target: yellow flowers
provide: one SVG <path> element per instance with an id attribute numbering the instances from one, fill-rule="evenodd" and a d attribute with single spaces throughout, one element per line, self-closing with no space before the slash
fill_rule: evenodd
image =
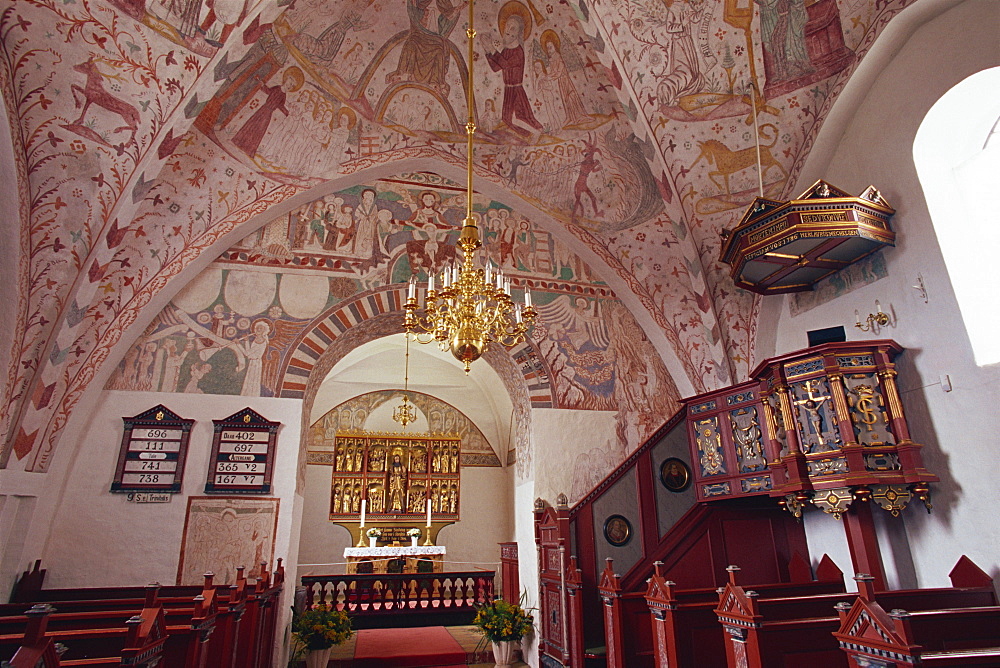
<path id="1" fill-rule="evenodd" d="M 300 641 L 310 649 L 323 649 L 342 643 L 351 637 L 353 633 L 350 620 L 345 612 L 336 610 L 330 605 L 321 603 L 293 616 L 293 631 Z"/>
<path id="2" fill-rule="evenodd" d="M 533 628 L 533 617 L 529 614 L 518 604 L 512 604 L 502 600 L 496 600 L 479 608 L 473 621 L 474 625 L 492 642 L 511 640 L 519 640 Z"/>

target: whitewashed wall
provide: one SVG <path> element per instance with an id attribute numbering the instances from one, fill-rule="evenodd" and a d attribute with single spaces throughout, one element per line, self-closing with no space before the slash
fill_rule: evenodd
<path id="1" fill-rule="evenodd" d="M 55 510 L 55 519 L 41 558 L 47 570 L 46 587 L 141 585 L 154 580 L 171 585 L 176 579 L 188 497 L 203 496 L 213 433 L 212 420 L 221 419 L 249 406 L 268 419 L 283 423 L 278 432 L 271 497 L 280 499 L 274 557 L 283 557 L 293 578 L 298 546 L 294 541 L 295 489 L 300 434 L 301 404 L 299 400 L 212 395 L 210 402 L 204 395 L 141 393 L 106 391 L 80 434 Z M 174 495 L 169 503 L 130 504 L 125 495 L 108 492 L 114 475 L 123 431 L 122 417 L 135 415 L 161 403 L 183 417 L 195 420 L 190 439 L 182 492 Z"/>
<path id="2" fill-rule="evenodd" d="M 850 341 L 892 337 L 908 350 L 898 359 L 900 388 L 913 440 L 924 444 L 924 464 L 942 480 L 933 487 L 935 508 L 929 516 L 920 502 L 913 502 L 900 521 L 881 517 L 881 544 L 891 585 L 947 586 L 947 574 L 963 553 L 995 576 L 1000 569 L 1000 535 L 995 522 L 995 444 L 1000 425 L 996 404 L 1000 394 L 1000 368 L 976 366 L 913 163 L 912 150 L 915 134 L 928 109 L 950 88 L 972 73 L 1000 63 L 997 29 L 1000 24 L 1000 3 L 983 0 L 960 2 L 918 2 L 898 18 L 901 26 L 924 21 L 907 40 L 887 45 L 871 62 L 883 62 L 885 67 L 847 90 L 837 104 L 854 113 L 836 110 L 824 131 L 836 149 L 825 157 L 815 155 L 800 178 L 796 194 L 820 177 L 855 195 L 872 183 L 897 210 L 892 225 L 897 234 L 896 247 L 883 251 L 889 276 L 793 317 L 789 314 L 789 297 L 765 297 L 762 327 L 776 321 L 776 330 L 763 331 L 757 358 L 804 348 L 808 330 L 844 324 Z M 806 526 L 813 558 L 827 551 L 849 576 L 852 570 L 841 524 L 815 510 L 807 515 Z M 874 311 L 876 298 L 896 321 L 876 336 L 853 328 L 855 308 L 863 315 Z M 929 293 L 927 304 L 914 288 L 920 274 Z M 994 267 L 982 267 L 983 280 L 996 282 Z M 947 393 L 940 381 L 947 374 L 954 388 Z"/>

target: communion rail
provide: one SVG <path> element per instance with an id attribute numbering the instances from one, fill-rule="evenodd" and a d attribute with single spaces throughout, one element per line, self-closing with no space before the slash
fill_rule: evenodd
<path id="1" fill-rule="evenodd" d="M 493 600 L 494 594 L 495 571 L 471 571 L 415 574 L 404 573 L 384 574 L 313 575 L 302 576 L 301 581 L 306 593 L 305 599 L 308 606 L 320 603 L 328 603 L 354 617 L 405 614 L 450 613 L 474 613 L 477 606 Z"/>

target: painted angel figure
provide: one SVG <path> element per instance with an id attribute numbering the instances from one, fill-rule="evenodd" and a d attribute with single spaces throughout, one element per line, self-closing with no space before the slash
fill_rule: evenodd
<path id="1" fill-rule="evenodd" d="M 561 48 L 561 40 L 558 34 L 552 30 L 545 30 L 540 38 L 540 44 L 545 54 L 548 64 L 547 70 L 550 77 L 556 82 L 561 99 L 565 118 L 564 127 L 584 124 L 592 119 L 587 113 L 582 100 L 571 78 L 571 64 L 573 70 L 579 70 L 582 65 L 575 53 L 571 50 L 564 54 Z"/>
<path id="2" fill-rule="evenodd" d="M 552 384 L 563 405 L 584 408 L 597 408 L 603 399 L 594 392 L 606 393 L 608 383 L 614 383 L 613 374 L 604 379 L 613 367 L 613 351 L 609 351 L 610 339 L 606 323 L 596 312 L 596 301 L 592 309 L 588 299 L 563 295 L 546 304 L 536 305 L 539 315 L 536 330 L 541 337 L 539 347 L 548 364 L 556 381 Z"/>

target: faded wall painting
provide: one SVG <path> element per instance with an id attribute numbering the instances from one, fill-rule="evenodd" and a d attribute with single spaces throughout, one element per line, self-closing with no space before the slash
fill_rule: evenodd
<path id="1" fill-rule="evenodd" d="M 273 569 L 274 543 L 276 538 L 279 498 L 268 498 L 189 497 L 179 561 L 177 585 L 202 585 L 205 572 L 214 572 L 216 584 L 235 583 L 237 567 L 245 566 L 244 574 L 248 578 L 260 578 L 262 562 L 269 569 Z"/>
<path id="2" fill-rule="evenodd" d="M 464 213 L 463 188 L 434 174 L 406 174 L 327 195 L 274 220 L 232 247 L 173 299 L 124 357 L 106 387 L 120 390 L 275 396 L 291 346 L 314 320 L 346 300 L 389 284 L 404 284 L 413 274 L 422 280 L 454 259 L 454 244 Z M 541 311 L 563 321 L 558 331 L 571 331 L 575 345 L 596 334 L 592 348 L 606 348 L 607 340 L 600 327 L 567 317 L 560 305 L 569 301 L 615 300 L 611 292 L 576 255 L 508 206 L 492 201 L 474 203 L 482 221 L 486 257 L 522 285 L 530 282 Z M 563 396 L 574 405 L 599 404 L 595 394 L 607 397 L 614 383 L 607 379 L 581 381 L 579 390 L 566 389 Z M 630 315 L 621 326 L 639 328 Z"/>
<path id="3" fill-rule="evenodd" d="M 425 424 L 418 424 L 416 433 L 455 435 L 461 439 L 461 466 L 500 466 L 500 461 L 493 448 L 476 425 L 460 411 L 449 404 L 430 395 L 409 391 L 405 394 L 426 420 Z M 309 428 L 308 447 L 311 464 L 324 452 L 332 453 L 337 433 L 358 433 L 366 430 L 367 420 L 374 410 L 387 402 L 400 401 L 403 393 L 399 390 L 383 390 L 360 395 L 338 405 L 327 412 Z"/>

